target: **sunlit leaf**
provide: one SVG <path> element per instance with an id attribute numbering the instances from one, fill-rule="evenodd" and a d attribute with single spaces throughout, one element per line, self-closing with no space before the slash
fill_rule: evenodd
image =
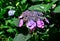
<path id="1" fill-rule="evenodd" d="M 60 5 L 56 7 L 53 12 L 58 13 L 60 13 Z"/>
<path id="2" fill-rule="evenodd" d="M 7 6 L 6 9 L 13 9 L 11 8 L 15 9 L 15 7 L 11 6 Z"/>
<path id="3" fill-rule="evenodd" d="M 2 30 L 0 33 L 0 35 L 4 33 Z"/>
<path id="4" fill-rule="evenodd" d="M 17 7 L 19 4 L 19 2 L 17 2 L 16 5 Z"/>
<path id="5" fill-rule="evenodd" d="M 28 0 L 22 0 L 21 3 L 22 4 L 23 4 Z"/>
<path id="6" fill-rule="evenodd" d="M 3 25 L 2 28 L 8 28 L 8 26 Z"/>
<path id="7" fill-rule="evenodd" d="M 10 28 L 6 30 L 8 31 L 7 32 L 11 33 L 14 32 L 14 29 Z"/>

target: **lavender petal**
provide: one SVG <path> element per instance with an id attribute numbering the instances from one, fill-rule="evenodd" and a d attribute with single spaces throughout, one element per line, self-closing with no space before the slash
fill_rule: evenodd
<path id="1" fill-rule="evenodd" d="M 36 23 L 32 20 L 28 21 L 26 24 L 27 28 L 32 29 L 35 27 L 36 27 Z"/>

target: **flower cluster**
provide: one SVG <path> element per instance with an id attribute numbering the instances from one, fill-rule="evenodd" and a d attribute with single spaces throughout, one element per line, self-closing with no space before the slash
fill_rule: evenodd
<path id="1" fill-rule="evenodd" d="M 24 22 L 26 22 L 26 27 L 30 29 L 31 30 L 37 27 L 40 28 L 44 28 L 44 22 L 45 20 L 48 24 L 50 22 L 48 20 L 45 16 L 44 18 L 44 14 L 40 12 L 36 11 L 32 11 L 26 10 L 26 11 L 22 13 L 19 17 L 20 21 L 19 23 L 19 27 L 22 27 Z M 43 22 L 43 20 L 44 20 L 44 21 Z"/>

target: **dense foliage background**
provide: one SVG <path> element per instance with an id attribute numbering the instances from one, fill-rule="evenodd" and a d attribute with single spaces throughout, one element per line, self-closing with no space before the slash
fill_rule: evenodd
<path id="1" fill-rule="evenodd" d="M 60 41 L 59 38 L 60 40 L 60 22 L 59 21 L 60 17 L 59 19 L 60 15 L 60 0 L 0 0 L 0 41 L 57 41 L 55 40 Z M 18 16 L 20 16 L 22 12 L 26 11 L 27 10 L 34 10 L 44 13 L 45 17 L 47 17 L 50 23 L 49 24 L 45 23 L 46 24 L 44 29 L 39 29 L 37 28 L 34 32 L 30 33 L 29 30 L 29 28 L 28 30 L 24 24 L 23 27 L 19 28 L 21 27 L 18 27 L 18 25 L 19 21 Z M 8 12 L 11 10 L 14 10 L 15 12 L 13 16 L 9 16 Z"/>

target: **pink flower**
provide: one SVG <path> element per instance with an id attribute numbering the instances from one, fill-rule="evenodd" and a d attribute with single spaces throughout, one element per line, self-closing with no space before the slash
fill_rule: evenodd
<path id="1" fill-rule="evenodd" d="M 19 23 L 19 27 L 22 27 L 23 25 L 23 19 L 21 19 Z"/>
<path id="2" fill-rule="evenodd" d="M 36 27 L 36 23 L 32 20 L 28 21 L 26 24 L 27 28 L 29 28 L 31 30 Z"/>
<path id="3" fill-rule="evenodd" d="M 37 26 L 40 28 L 44 28 L 44 22 L 42 20 L 38 19 L 37 22 Z"/>

